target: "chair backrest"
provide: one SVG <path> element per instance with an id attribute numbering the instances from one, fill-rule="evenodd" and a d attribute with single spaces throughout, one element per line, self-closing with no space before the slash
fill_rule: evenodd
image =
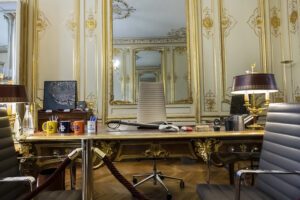
<path id="1" fill-rule="evenodd" d="M 267 120 L 265 128 L 265 132 L 262 150 L 260 158 L 259 168 L 266 170 L 300 170 L 300 104 L 271 104 L 267 114 Z M 300 176 L 296 175 L 259 175 L 257 187 L 275 199 L 285 200 L 286 199 L 292 199 L 296 200 L 300 199 Z"/>
<path id="2" fill-rule="evenodd" d="M 148 123 L 160 121 L 166 122 L 166 114 L 165 99 L 163 83 L 159 82 L 140 82 L 139 88 L 139 92 L 137 117 L 137 121 L 140 123 Z"/>
<path id="3" fill-rule="evenodd" d="M 12 138 L 11 131 L 7 114 L 5 110 L 0 109 L 0 178 L 10 177 L 14 177 L 19 176 L 19 171 L 16 152 L 14 147 L 14 143 Z M 20 193 L 20 184 L 12 183 L 0 183 L 0 199 L 16 199 L 16 198 Z"/>

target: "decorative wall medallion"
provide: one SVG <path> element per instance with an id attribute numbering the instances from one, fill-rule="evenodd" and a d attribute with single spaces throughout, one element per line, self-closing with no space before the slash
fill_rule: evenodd
<path id="1" fill-rule="evenodd" d="M 275 7 L 273 7 L 270 11 L 270 21 L 271 29 L 271 33 L 276 37 L 280 35 L 280 31 L 281 19 L 279 18 L 280 14 L 280 9 Z"/>
<path id="2" fill-rule="evenodd" d="M 86 20 L 85 25 L 87 29 L 88 33 L 88 35 L 90 38 L 93 37 L 95 29 L 97 28 L 97 22 L 95 18 L 95 15 L 92 9 L 91 10 L 90 8 L 89 13 Z"/>
<path id="3" fill-rule="evenodd" d="M 45 15 L 41 10 L 38 10 L 38 15 L 36 23 L 36 29 L 39 34 L 42 34 L 51 24 L 50 22 Z"/>
<path id="4" fill-rule="evenodd" d="M 75 36 L 79 27 L 78 28 L 78 23 L 76 19 L 76 15 L 75 17 L 74 12 L 71 12 L 66 21 L 66 25 L 68 30 L 72 32 L 73 37 Z"/>
<path id="5" fill-rule="evenodd" d="M 186 46 L 179 46 L 174 48 L 174 52 L 179 53 L 177 54 L 182 54 L 186 52 L 187 50 Z"/>
<path id="6" fill-rule="evenodd" d="M 175 29 L 171 29 L 170 33 L 169 31 L 168 33 L 168 37 L 177 38 L 186 38 L 186 27 L 180 27 L 182 28 Z"/>
<path id="7" fill-rule="evenodd" d="M 216 97 L 214 93 L 210 90 L 205 94 L 204 98 L 205 100 L 205 111 L 212 112 L 216 111 L 215 108 L 216 103 L 216 99 L 215 99 Z"/>
<path id="8" fill-rule="evenodd" d="M 226 37 L 229 36 L 230 32 L 234 27 L 237 23 L 237 20 L 234 19 L 233 16 L 231 16 L 226 8 L 223 8 L 222 14 L 222 18 L 221 22 L 222 26 L 222 30 L 225 38 Z"/>
<path id="9" fill-rule="evenodd" d="M 288 4 L 289 14 L 289 31 L 293 33 L 297 33 L 296 32 L 298 28 L 298 22 L 297 24 L 298 18 L 298 9 L 297 0 L 289 0 Z"/>
<path id="10" fill-rule="evenodd" d="M 125 78 L 125 83 L 128 84 L 132 81 L 131 80 L 130 75 L 127 74 Z"/>
<path id="11" fill-rule="evenodd" d="M 261 36 L 262 20 L 262 17 L 261 17 L 259 8 L 255 8 L 257 9 L 254 9 L 253 13 L 249 18 L 247 22 L 251 29 L 252 28 L 254 30 L 255 34 L 259 37 Z"/>
<path id="12" fill-rule="evenodd" d="M 212 10 L 207 7 L 203 10 L 202 22 L 203 28 L 204 26 L 203 32 L 204 36 L 208 39 L 213 35 L 213 27 L 214 23 L 212 14 Z"/>
<path id="13" fill-rule="evenodd" d="M 130 14 L 134 12 L 135 11 L 137 10 L 135 9 L 131 6 L 131 7 L 123 0 L 113 0 L 112 4 L 113 6 L 113 19 L 125 19 L 130 16 Z"/>

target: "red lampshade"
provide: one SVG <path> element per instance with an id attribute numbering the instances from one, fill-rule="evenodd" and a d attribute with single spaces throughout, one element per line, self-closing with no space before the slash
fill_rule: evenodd
<path id="1" fill-rule="evenodd" d="M 252 74 L 247 74 L 243 75 L 235 76 L 233 80 L 232 93 L 235 94 L 256 93 L 277 92 L 277 88 L 275 80 L 274 74 L 260 73 L 254 73 Z"/>
<path id="2" fill-rule="evenodd" d="M 14 85 L 0 84 L 0 102 L 5 103 L 13 103 L 28 102 L 28 100 L 26 90 L 24 85 Z"/>

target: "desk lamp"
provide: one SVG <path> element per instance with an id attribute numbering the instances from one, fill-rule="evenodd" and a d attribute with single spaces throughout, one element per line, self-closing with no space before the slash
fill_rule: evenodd
<path id="1" fill-rule="evenodd" d="M 246 127 L 255 129 L 258 128 L 263 128 L 263 126 L 257 124 L 257 116 L 264 110 L 266 110 L 270 102 L 270 93 L 273 92 L 278 92 L 275 80 L 274 74 L 262 73 L 253 72 L 253 67 L 254 69 L 255 65 L 254 63 L 251 67 L 252 67 L 252 72 L 243 75 L 235 76 L 233 80 L 232 94 L 244 94 L 244 99 L 245 103 L 244 105 L 253 117 L 253 124 Z M 255 93 L 256 94 L 265 94 L 265 107 L 260 108 L 256 107 Z M 252 101 L 250 104 L 249 99 L 249 94 L 252 95 Z"/>
<path id="2" fill-rule="evenodd" d="M 23 103 L 28 102 L 28 100 L 25 87 L 24 85 L 14 85 L 4 84 L 0 84 L 0 103 L 4 104 L 11 103 Z M 10 122 L 12 123 L 14 120 L 13 121 L 13 117 L 10 112 L 9 114 Z"/>

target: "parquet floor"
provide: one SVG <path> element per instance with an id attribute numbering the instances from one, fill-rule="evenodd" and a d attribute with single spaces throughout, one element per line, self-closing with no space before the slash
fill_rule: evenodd
<path id="1" fill-rule="evenodd" d="M 157 162 L 157 169 L 166 175 L 183 178 L 185 183 L 185 189 L 180 189 L 178 181 L 163 179 L 173 197 L 172 200 L 198 200 L 196 192 L 196 185 L 199 183 L 205 183 L 207 175 L 207 168 L 204 163 L 193 161 L 185 162 L 181 160 L 162 160 Z M 101 200 L 129 200 L 133 199 L 128 191 L 114 178 L 106 167 L 102 167 L 94 172 L 94 199 Z M 118 170 L 131 182 L 133 174 L 151 173 L 152 169 L 152 160 L 146 161 L 118 162 L 114 163 Z M 160 184 L 154 185 L 152 181 L 149 181 L 137 187 L 143 193 L 152 200 L 166 200 L 166 193 Z M 211 183 L 218 183 L 229 184 L 229 178 L 228 171 L 224 168 L 211 167 Z M 77 187 L 81 189 L 81 169 L 77 169 Z M 66 186 L 68 189 L 70 184 L 68 175 L 66 175 Z"/>

